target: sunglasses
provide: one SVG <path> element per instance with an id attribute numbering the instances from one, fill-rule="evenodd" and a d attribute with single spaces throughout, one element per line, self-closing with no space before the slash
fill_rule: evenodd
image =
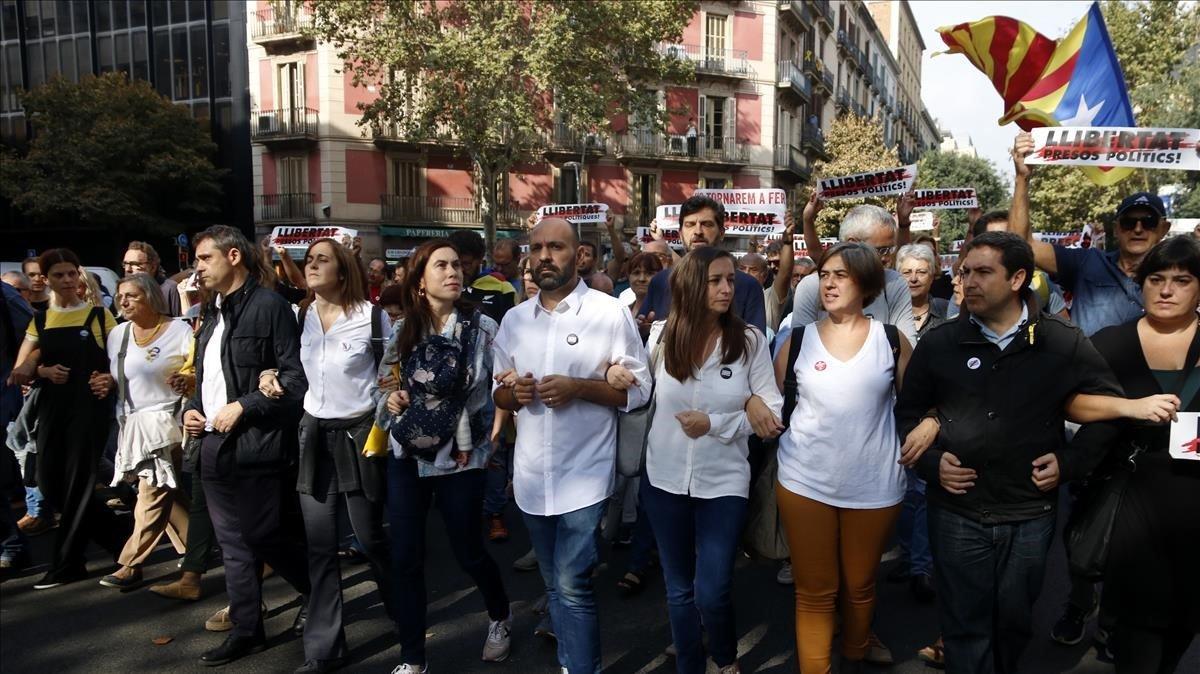
<path id="1" fill-rule="evenodd" d="M 1140 223 L 1145 230 L 1151 230 L 1157 227 L 1159 219 L 1156 215 L 1144 215 L 1142 216 L 1122 216 L 1118 222 L 1122 230 L 1129 231 L 1134 231 Z"/>

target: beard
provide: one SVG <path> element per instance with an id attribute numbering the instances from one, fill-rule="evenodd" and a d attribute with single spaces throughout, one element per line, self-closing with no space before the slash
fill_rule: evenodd
<path id="1" fill-rule="evenodd" d="M 561 269 L 550 264 L 544 264 L 537 267 L 536 272 L 536 278 L 538 287 L 544 291 L 554 291 L 566 285 L 570 280 L 576 276 L 576 267 L 573 262 Z M 544 275 L 543 272 L 553 272 L 548 275 Z"/>

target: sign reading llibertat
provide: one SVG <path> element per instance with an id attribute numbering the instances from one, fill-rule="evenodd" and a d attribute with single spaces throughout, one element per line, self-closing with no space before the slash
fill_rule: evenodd
<path id="1" fill-rule="evenodd" d="M 1200 138 L 1200 130 L 1183 128 L 1089 127 L 1038 127 L 1030 132 L 1034 141 L 1034 150 L 1025 160 L 1027 164 L 1081 166 L 1093 166 L 1187 170 L 1200 170 L 1200 157 L 1197 153 L 1197 143 Z"/>
<path id="2" fill-rule="evenodd" d="M 911 190 L 917 174 L 917 166 L 913 164 L 905 166 L 839 177 L 823 178 L 818 181 L 818 196 L 824 200 L 841 199 L 855 199 L 902 194 Z"/>

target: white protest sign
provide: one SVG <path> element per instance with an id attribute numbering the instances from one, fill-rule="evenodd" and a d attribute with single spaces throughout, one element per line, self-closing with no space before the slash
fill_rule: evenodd
<path id="1" fill-rule="evenodd" d="M 934 228 L 934 214 L 930 211 L 916 211 L 911 214 L 910 219 L 910 231 L 932 231 Z"/>
<path id="2" fill-rule="evenodd" d="M 680 244 L 680 233 L 678 228 L 670 229 L 665 229 L 661 227 L 659 229 L 663 240 L 672 245 Z M 639 241 L 643 243 L 649 243 L 655 239 L 650 232 L 650 227 L 636 227 L 636 235 Z"/>
<path id="3" fill-rule="evenodd" d="M 1031 130 L 1035 149 L 1026 159 L 1026 164 L 1170 169 L 1200 171 L 1200 157 L 1197 153 L 1197 143 L 1200 138 L 1200 130 L 1182 128 L 1092 127 L 1041 127 Z"/>
<path id="4" fill-rule="evenodd" d="M 1169 452 L 1172 458 L 1193 461 L 1200 460 L 1200 413 L 1178 412 L 1176 421 L 1171 424 L 1169 447 Z"/>
<path id="5" fill-rule="evenodd" d="M 920 189 L 914 190 L 914 208 L 931 210 L 942 209 L 960 209 L 979 208 L 978 198 L 974 188 L 943 188 L 939 189 Z"/>
<path id="6" fill-rule="evenodd" d="M 339 242 L 347 241 L 342 237 L 347 237 L 351 240 L 358 235 L 357 230 L 343 227 L 289 226 L 280 226 L 273 229 L 270 238 L 270 246 L 275 247 L 282 246 L 289 249 L 306 248 L 314 241 L 321 238 L 331 238 Z"/>
<path id="7" fill-rule="evenodd" d="M 778 187 L 768 189 L 697 189 L 695 194 L 712 198 L 724 206 L 726 214 L 725 225 L 725 236 L 758 236 L 778 234 L 784 232 L 787 207 L 786 192 Z"/>
<path id="8" fill-rule="evenodd" d="M 823 178 L 818 181 L 818 196 L 824 200 L 862 198 L 901 194 L 911 190 L 917 174 L 917 165 L 912 164 L 890 169 L 839 177 Z"/>
<path id="9" fill-rule="evenodd" d="M 656 208 L 656 221 L 659 228 L 663 230 L 679 230 L 679 216 L 681 205 L 677 204 L 672 205 L 661 205 Z"/>
<path id="10" fill-rule="evenodd" d="M 584 204 L 563 204 L 542 206 L 537 211 L 537 222 L 549 217 L 556 217 L 564 219 L 573 224 L 606 224 L 608 209 L 608 205 L 601 203 L 586 203 Z"/>

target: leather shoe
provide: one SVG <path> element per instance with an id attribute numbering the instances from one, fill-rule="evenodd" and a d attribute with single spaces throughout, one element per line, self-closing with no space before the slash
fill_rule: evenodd
<path id="1" fill-rule="evenodd" d="M 936 592 L 929 576 L 921 574 L 912 577 L 910 584 L 910 589 L 917 602 L 923 604 L 930 604 L 936 599 Z"/>
<path id="2" fill-rule="evenodd" d="M 266 645 L 265 635 L 261 634 L 249 637 L 230 634 L 221 645 L 202 654 L 200 658 L 200 664 L 207 666 L 220 666 L 234 661 L 250 654 L 262 651 Z"/>
<path id="3" fill-rule="evenodd" d="M 900 583 L 908 581 L 912 578 L 908 564 L 904 562 L 900 562 L 893 567 L 885 577 L 888 583 Z"/>
<path id="4" fill-rule="evenodd" d="M 330 660 L 308 660 L 300 667 L 294 670 L 294 674 L 323 674 L 337 670 L 345 665 L 345 658 L 335 658 Z"/>
<path id="5" fill-rule="evenodd" d="M 302 603 L 300 608 L 291 628 L 292 633 L 299 637 L 303 636 L 308 617 L 307 603 L 308 597 L 301 597 Z"/>

